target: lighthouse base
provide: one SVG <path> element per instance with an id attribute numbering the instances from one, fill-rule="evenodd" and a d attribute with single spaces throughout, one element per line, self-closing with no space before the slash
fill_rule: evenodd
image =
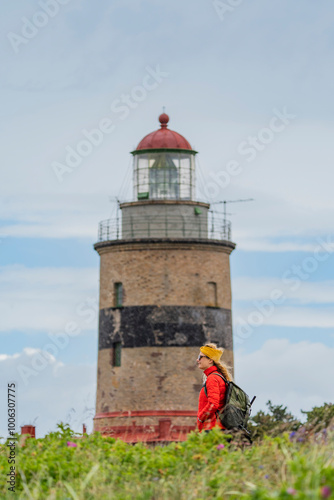
<path id="1" fill-rule="evenodd" d="M 196 429 L 196 417 L 197 413 L 194 411 L 142 411 L 101 413 L 96 415 L 94 419 L 94 431 L 99 432 L 104 436 L 108 436 L 120 439 L 126 442 L 131 443 L 143 442 L 152 443 L 182 441 L 186 440 L 188 434 Z"/>

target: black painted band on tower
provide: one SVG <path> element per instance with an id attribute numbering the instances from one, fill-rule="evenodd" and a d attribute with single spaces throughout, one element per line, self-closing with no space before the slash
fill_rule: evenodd
<path id="1" fill-rule="evenodd" d="M 121 342 L 123 347 L 141 347 L 156 346 L 163 347 L 176 346 L 180 347 L 185 346 L 189 347 L 200 346 L 208 342 L 213 342 L 229 350 L 233 350 L 232 341 L 231 311 L 223 308 L 184 306 L 132 306 L 120 308 L 107 308 L 100 310 L 99 325 L 99 350 L 113 347 L 114 342 Z"/>

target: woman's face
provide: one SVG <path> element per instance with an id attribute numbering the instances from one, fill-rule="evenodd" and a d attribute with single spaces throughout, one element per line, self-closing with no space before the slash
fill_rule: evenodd
<path id="1" fill-rule="evenodd" d="M 203 371 L 212 366 L 213 366 L 213 361 L 207 357 L 201 352 L 200 351 L 198 358 L 197 357 L 197 362 L 198 368 L 202 370 Z"/>

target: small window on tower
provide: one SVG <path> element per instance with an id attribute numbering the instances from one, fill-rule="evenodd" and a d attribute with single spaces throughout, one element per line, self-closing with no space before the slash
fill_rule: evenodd
<path id="1" fill-rule="evenodd" d="M 113 366 L 118 367 L 122 366 L 121 365 L 121 342 L 117 342 L 113 344 Z"/>
<path id="2" fill-rule="evenodd" d="M 218 307 L 217 287 L 217 283 L 215 282 L 208 282 L 209 288 L 208 306 L 213 307 Z"/>
<path id="3" fill-rule="evenodd" d="M 115 307 L 122 307 L 123 305 L 123 284 L 121 283 L 115 283 Z"/>

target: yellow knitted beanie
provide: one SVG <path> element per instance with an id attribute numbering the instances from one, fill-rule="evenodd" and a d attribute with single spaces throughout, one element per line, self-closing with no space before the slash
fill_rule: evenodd
<path id="1" fill-rule="evenodd" d="M 215 349 L 211 347 L 207 346 L 202 346 L 201 348 L 200 346 L 200 351 L 206 356 L 211 359 L 215 362 L 219 362 L 221 357 L 223 353 L 223 349 L 219 348 Z"/>

